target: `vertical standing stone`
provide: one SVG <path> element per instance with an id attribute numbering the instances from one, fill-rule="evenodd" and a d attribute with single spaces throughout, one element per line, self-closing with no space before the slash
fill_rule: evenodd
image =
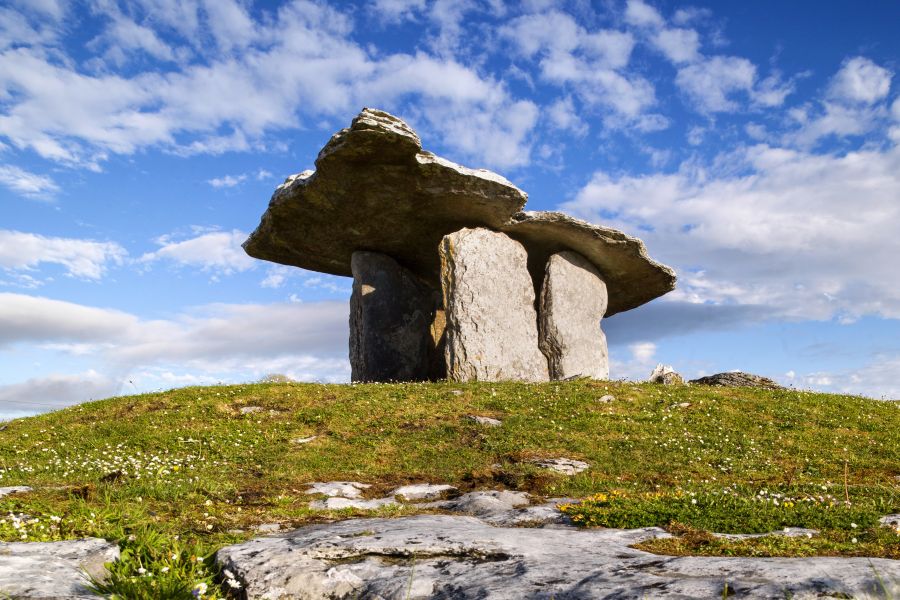
<path id="1" fill-rule="evenodd" d="M 432 325 L 438 297 L 436 291 L 421 283 L 408 271 L 387 255 L 371 252 L 357 251 L 352 254 L 351 267 L 354 279 L 350 304 L 350 346 L 351 380 L 363 382 L 409 381 L 429 379 L 430 359 L 433 353 Z"/>
<path id="2" fill-rule="evenodd" d="M 534 290 L 532 280 L 527 269 L 527 254 L 522 245 L 503 234 L 480 228 L 466 229 L 444 236 L 440 244 L 441 276 L 446 323 L 445 353 L 448 379 L 458 381 L 482 380 L 487 381 L 511 380 L 548 381 L 547 361 L 538 348 Z"/>
<path id="3" fill-rule="evenodd" d="M 553 255 L 548 259 L 541 294 L 539 311 L 540 347 L 548 359 L 551 379 L 557 380 L 581 376 L 597 379 L 609 379 L 607 342 L 599 324 L 608 306 L 607 286 L 594 266 L 578 253 L 565 251 Z"/>

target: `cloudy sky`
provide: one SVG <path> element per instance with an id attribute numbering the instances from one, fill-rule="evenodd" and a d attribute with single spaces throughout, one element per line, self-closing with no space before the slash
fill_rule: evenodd
<path id="1" fill-rule="evenodd" d="M 273 188 L 288 175 L 311 168 L 318 149 L 364 106 L 383 108 L 404 118 L 421 134 L 425 147 L 459 163 L 498 170 L 530 194 L 530 209 L 558 209 L 641 236 L 654 257 L 679 271 L 679 288 L 664 298 L 606 321 L 615 378 L 644 378 L 658 361 L 671 364 L 688 377 L 734 369 L 756 372 L 798 387 L 900 398 L 900 172 L 899 4 L 891 0 L 845 1 L 672 2 L 629 0 L 503 2 L 499 0 L 365 0 L 346 2 L 219 0 L 8 0 L 0 5 L 0 417 L 29 414 L 88 399 L 202 383 L 250 381 L 275 372 L 303 380 L 346 381 L 349 280 L 265 263 L 246 257 L 239 245 L 258 222 Z"/>

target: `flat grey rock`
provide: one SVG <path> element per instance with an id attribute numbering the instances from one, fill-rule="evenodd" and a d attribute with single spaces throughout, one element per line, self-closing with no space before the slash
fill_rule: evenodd
<path id="1" fill-rule="evenodd" d="M 818 535 L 819 531 L 814 529 L 792 527 L 788 527 L 781 530 L 766 533 L 748 534 L 735 534 L 713 533 L 712 535 L 723 539 L 736 540 L 752 539 L 772 536 L 793 537 L 810 537 Z"/>
<path id="2" fill-rule="evenodd" d="M 513 511 L 518 508 L 530 505 L 530 496 L 525 492 L 502 490 L 472 491 L 457 498 L 447 501 L 432 503 L 431 507 L 483 517 L 495 516 Z"/>
<path id="3" fill-rule="evenodd" d="M 263 410 L 263 408 L 259 406 L 246 406 L 240 408 L 240 414 L 251 414 L 259 412 Z"/>
<path id="4" fill-rule="evenodd" d="M 602 403 L 609 403 L 615 401 L 615 396 L 608 394 L 606 394 L 597 399 L 597 402 Z"/>
<path id="5" fill-rule="evenodd" d="M 887 515 L 881 518 L 879 521 L 882 525 L 894 528 L 900 531 L 900 514 L 890 514 L 892 515 Z"/>
<path id="6" fill-rule="evenodd" d="M 389 256 L 375 252 L 357 251 L 352 254 L 351 265 L 353 277 L 352 295 L 350 301 L 350 348 L 351 380 L 362 382 L 418 381 L 442 378 L 445 373 L 430 373 L 430 366 L 436 362 L 432 357 L 443 350 L 432 338 L 431 327 L 440 304 L 440 293 L 435 289 L 427 286 Z"/>
<path id="7" fill-rule="evenodd" d="M 527 255 L 522 245 L 503 234 L 480 228 L 460 230 L 443 237 L 439 249 L 441 260 L 441 279 L 446 315 L 446 333 L 445 350 L 448 380 L 456 381 L 548 381 L 548 363 L 538 346 L 537 319 L 533 284 L 527 270 Z"/>
<path id="8" fill-rule="evenodd" d="M 491 427 L 498 427 L 502 425 L 502 421 L 493 418 L 475 415 L 470 415 L 466 417 L 472 421 L 480 425 Z"/>
<path id="9" fill-rule="evenodd" d="M 689 383 L 697 385 L 703 385 L 725 387 L 756 387 L 768 389 L 783 389 L 783 387 L 771 379 L 762 376 L 736 371 L 734 372 L 726 372 L 690 380 Z"/>
<path id="10" fill-rule="evenodd" d="M 449 492 L 457 490 L 457 488 L 453 486 L 445 484 L 430 484 L 424 483 L 422 484 L 414 484 L 402 486 L 397 488 L 391 492 L 392 496 L 398 497 L 405 501 L 411 501 L 434 500 L 443 496 Z"/>
<path id="11" fill-rule="evenodd" d="M 364 109 L 353 121 L 350 127 L 337 132 L 319 153 L 315 170 L 290 177 L 276 190 L 258 227 L 244 244 L 247 253 L 257 258 L 337 275 L 351 276 L 351 255 L 358 250 L 377 252 L 393 257 L 424 279 L 437 285 L 440 266 L 436 249 L 443 236 L 466 226 L 485 226 L 497 230 L 525 205 L 527 195 L 500 175 L 481 169 L 469 169 L 424 151 L 416 133 L 399 118 L 376 109 Z"/>
<path id="12" fill-rule="evenodd" d="M 552 459 L 537 459 L 530 461 L 534 464 L 542 468 L 548 469 L 564 475 L 574 475 L 584 471 L 590 467 L 589 463 L 573 459 L 563 458 L 554 458 Z"/>
<path id="13" fill-rule="evenodd" d="M 359 249 L 386 254 L 437 288 L 441 264 L 435 250 L 444 236 L 465 227 L 483 227 L 507 233 L 527 246 L 538 290 L 543 277 L 542 269 L 550 255 L 563 250 L 574 250 L 593 263 L 603 275 L 609 288 L 610 299 L 607 316 L 635 307 L 674 289 L 675 277 L 673 270 L 650 259 L 642 242 L 614 229 L 593 225 L 559 213 L 521 212 L 528 196 L 496 172 L 463 167 L 423 150 L 419 137 L 404 121 L 383 111 L 365 108 L 348 127 L 336 133 L 318 154 L 315 171 L 306 171 L 292 176 L 276 189 L 259 225 L 243 246 L 252 257 L 337 275 L 351 276 L 351 254 Z"/>
<path id="14" fill-rule="evenodd" d="M 296 438 L 290 441 L 295 444 L 300 444 L 300 445 L 309 443 L 318 438 L 316 437 L 319 437 L 314 435 L 312 436 L 301 438 Z"/>
<path id="15" fill-rule="evenodd" d="M 27 486 L 9 486 L 5 487 L 0 487 L 0 498 L 8 495 L 25 493 L 33 491 L 31 487 Z"/>
<path id="16" fill-rule="evenodd" d="M 335 481 L 331 482 L 316 482 L 309 484 L 311 486 L 304 492 L 307 494 L 322 494 L 330 497 L 359 498 L 363 490 L 372 486 L 370 485 L 357 482 L 341 481 Z"/>
<path id="17" fill-rule="evenodd" d="M 349 508 L 363 510 L 374 510 L 386 506 L 398 504 L 393 498 L 367 499 L 359 499 L 340 497 L 330 497 L 323 500 L 317 500 L 310 502 L 310 508 L 318 510 L 340 510 Z"/>
<path id="18" fill-rule="evenodd" d="M 51 542 L 0 543 L 0 598 L 21 598 L 50 600 L 73 599 L 94 599 L 98 598 L 88 588 L 88 575 L 101 580 L 106 574 L 104 563 L 115 561 L 119 556 L 119 549 L 117 545 L 98 538 L 87 538 L 79 540 Z"/>
<path id="19" fill-rule="evenodd" d="M 608 290 L 608 304 L 605 316 L 610 316 L 636 307 L 665 294 L 675 288 L 676 276 L 672 269 L 651 259 L 642 241 L 617 230 L 583 221 L 560 212 L 524 211 L 513 215 L 501 231 L 524 244 L 529 254 L 529 269 L 535 282 L 535 289 L 540 289 L 543 281 L 543 269 L 551 255 L 568 250 L 580 254 L 594 265 L 603 278 Z"/>
<path id="20" fill-rule="evenodd" d="M 360 519 L 309 527 L 224 548 L 217 553 L 218 564 L 234 573 L 245 589 L 248 599 L 275 598 L 313 599 L 373 598 L 390 599 L 421 598 L 513 600 L 528 599 L 568 599 L 721 598 L 727 584 L 730 597 L 755 599 L 790 598 L 800 599 L 845 594 L 855 597 L 881 597 L 878 577 L 892 585 L 900 579 L 900 561 L 859 558 L 788 558 L 666 557 L 630 548 L 631 544 L 669 535 L 659 528 L 630 530 L 598 529 L 496 527 L 474 517 L 425 515 L 393 519 Z"/>
<path id="21" fill-rule="evenodd" d="M 254 530 L 261 533 L 272 533 L 277 532 L 281 530 L 281 525 L 278 523 L 265 523 L 254 526 Z"/>
<path id="22" fill-rule="evenodd" d="M 541 350 L 548 360 L 551 380 L 563 380 L 580 377 L 599 379 L 609 379 L 609 365 L 606 339 L 600 324 L 608 305 L 607 286 L 595 267 L 581 255 L 570 251 L 552 254 L 547 262 L 540 295 L 539 320 L 539 342 Z"/>

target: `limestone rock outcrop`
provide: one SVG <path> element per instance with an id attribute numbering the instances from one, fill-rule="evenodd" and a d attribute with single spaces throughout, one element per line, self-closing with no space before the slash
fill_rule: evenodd
<path id="1" fill-rule="evenodd" d="M 248 599 L 289 598 L 296 600 L 370 598 L 398 599 L 413 598 L 493 599 L 606 598 L 722 598 L 728 596 L 745 599 L 844 597 L 876 597 L 896 593 L 894 582 L 900 580 L 900 561 L 885 559 L 823 557 L 814 558 L 690 557 L 662 556 L 634 549 L 632 545 L 669 534 L 658 528 L 623 530 L 603 528 L 580 530 L 558 525 L 540 528 L 493 526 L 481 518 L 445 515 L 424 515 L 389 519 L 360 519 L 312 526 L 223 548 L 216 553 L 219 565 L 236 575 Z"/>
<path id="2" fill-rule="evenodd" d="M 606 311 L 608 301 L 606 284 L 591 263 L 575 252 L 565 251 L 553 255 L 548 259 L 540 298 L 539 319 L 540 348 L 548 359 L 551 380 L 560 380 L 582 376 L 606 380 L 609 376 L 608 353 L 606 339 L 600 327 L 600 322 Z"/>
<path id="3" fill-rule="evenodd" d="M 98 598 L 91 590 L 89 577 L 100 581 L 108 575 L 105 564 L 119 559 L 119 549 L 116 544 L 97 538 L 54 542 L 24 542 L 0 543 L 0 598 L 16 598 L 88 600 Z"/>
<path id="4" fill-rule="evenodd" d="M 783 389 L 783 387 L 771 379 L 762 376 L 736 371 L 734 372 L 724 372 L 688 381 L 690 384 L 726 387 L 757 387 L 767 389 Z"/>
<path id="5" fill-rule="evenodd" d="M 354 280 L 350 304 L 350 348 L 351 380 L 362 382 L 395 381 L 419 381 L 429 379 L 432 354 L 436 351 L 432 338 L 431 327 L 439 300 L 437 292 L 417 280 L 415 276 L 390 257 L 379 253 L 358 251 L 352 254 L 351 265 Z"/>
<path id="6" fill-rule="evenodd" d="M 522 245 L 503 234 L 482 228 L 464 229 L 443 237 L 439 250 L 442 266 L 441 275 L 446 321 L 445 352 L 448 378 L 455 381 L 499 381 L 503 380 L 548 381 L 548 363 L 539 349 L 538 344 L 534 289 L 527 268 L 527 254 Z"/>

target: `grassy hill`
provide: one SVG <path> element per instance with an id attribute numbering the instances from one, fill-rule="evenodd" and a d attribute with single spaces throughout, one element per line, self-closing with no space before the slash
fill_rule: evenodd
<path id="1" fill-rule="evenodd" d="M 209 557 L 218 547 L 252 537 L 255 524 L 278 522 L 288 527 L 354 515 L 309 510 L 306 482 L 350 479 L 372 484 L 368 495 L 378 498 L 401 483 L 450 483 L 461 490 L 502 488 L 526 490 L 538 496 L 585 498 L 565 508 L 577 523 L 587 526 L 666 526 L 681 537 L 648 543 L 646 549 L 669 553 L 783 555 L 835 554 L 900 558 L 900 533 L 877 524 L 879 516 L 900 512 L 900 403 L 804 392 L 578 381 L 546 384 L 410 384 L 332 385 L 281 383 L 188 388 L 94 402 L 6 424 L 0 432 L 0 486 L 30 485 L 35 491 L 0 498 L 0 540 L 56 540 L 90 535 L 120 540 L 124 556 L 103 589 L 130 598 L 189 597 L 196 584 L 207 584 L 206 597 L 220 597 Z M 817 528 L 821 536 L 728 541 L 709 536 L 709 532 L 766 532 L 789 526 Z M 589 461 L 591 469 L 571 477 L 555 475 L 527 461 L 539 457 L 567 457 Z M 502 427 L 484 427 L 467 418 L 471 414 L 502 419 Z M 412 514 L 415 507 L 386 507 L 378 515 Z M 292 441 L 313 436 L 315 440 L 303 444 Z"/>

